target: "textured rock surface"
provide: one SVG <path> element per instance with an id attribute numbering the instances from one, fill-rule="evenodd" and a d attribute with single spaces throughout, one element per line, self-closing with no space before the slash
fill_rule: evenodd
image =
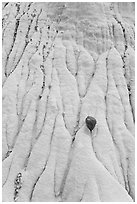
<path id="1" fill-rule="evenodd" d="M 3 145 L 2 151 L 3 161 L 3 201 L 9 202 L 14 201 L 30 202 L 53 201 L 57 202 L 64 201 L 89 201 L 94 202 L 117 201 L 134 202 L 134 156 L 135 86 L 134 82 L 135 78 L 134 49 L 135 32 L 134 3 L 35 3 L 27 3 L 3 3 L 3 31 L 2 35 L 3 45 L 2 49 L 3 65 L 3 135 L 2 139 Z M 90 132 L 85 123 L 86 116 L 93 116 L 97 122 L 94 130 Z"/>

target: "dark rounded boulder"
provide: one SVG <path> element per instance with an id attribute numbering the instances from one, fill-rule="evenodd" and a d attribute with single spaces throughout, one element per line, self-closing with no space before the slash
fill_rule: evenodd
<path id="1" fill-rule="evenodd" d="M 92 131 L 94 128 L 97 122 L 95 118 L 90 116 L 88 116 L 85 121 L 87 126 L 90 131 Z"/>

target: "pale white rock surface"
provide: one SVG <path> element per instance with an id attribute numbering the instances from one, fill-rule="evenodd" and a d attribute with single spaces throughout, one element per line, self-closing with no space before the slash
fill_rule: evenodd
<path id="1" fill-rule="evenodd" d="M 135 7 L 134 3 L 125 2 L 121 3 L 72 2 L 36 3 L 32 2 L 12 3 L 4 2 L 2 6 L 2 24 L 3 28 L 2 37 L 2 84 L 3 88 L 2 97 L 2 135 L 2 190 L 3 202 L 93 202 L 135 202 L 135 196 L 134 132 L 135 116 Z M 91 133 L 86 125 L 85 120 L 87 116 L 95 117 L 97 124 Z"/>

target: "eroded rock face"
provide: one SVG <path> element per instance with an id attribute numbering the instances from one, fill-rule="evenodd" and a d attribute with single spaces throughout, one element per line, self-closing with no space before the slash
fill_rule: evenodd
<path id="1" fill-rule="evenodd" d="M 44 202 L 48 201 L 59 202 L 77 202 L 81 201 L 94 202 L 112 202 L 116 201 L 123 202 L 133 202 L 135 198 L 134 186 L 134 158 L 135 82 L 134 46 L 135 32 L 134 3 L 58 3 L 31 3 L 3 3 L 3 31 L 2 35 L 3 45 L 2 49 L 3 65 L 3 133 L 2 142 L 3 172 L 2 176 L 3 188 L 3 201 L 10 202 L 14 201 L 25 202 Z M 97 123 L 93 131 L 89 131 L 85 121 L 88 115 L 94 117 Z"/>

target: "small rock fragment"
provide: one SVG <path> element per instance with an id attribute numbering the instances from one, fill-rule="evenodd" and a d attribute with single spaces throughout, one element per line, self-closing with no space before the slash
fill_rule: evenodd
<path id="1" fill-rule="evenodd" d="M 96 124 L 96 119 L 94 117 L 88 116 L 86 119 L 86 124 L 89 130 L 92 131 L 94 128 Z"/>

